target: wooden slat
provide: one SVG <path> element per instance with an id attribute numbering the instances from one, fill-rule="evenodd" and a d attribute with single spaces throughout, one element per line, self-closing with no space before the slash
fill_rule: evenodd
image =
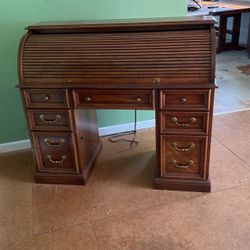
<path id="1" fill-rule="evenodd" d="M 85 33 L 73 34 L 37 34 L 31 35 L 24 46 L 23 57 L 23 69 L 24 77 L 30 80 L 35 79 L 49 79 L 56 78 L 52 81 L 64 82 L 65 78 L 69 80 L 74 79 L 101 78 L 110 79 L 114 78 L 117 79 L 125 77 L 139 79 L 159 77 L 164 79 L 171 78 L 176 78 L 178 83 L 178 78 L 197 79 L 209 79 L 211 63 L 211 42 L 209 30 L 192 30 L 188 31 L 150 32 L 110 33 L 106 34 L 100 33 L 97 34 L 93 33 L 89 34 Z"/>

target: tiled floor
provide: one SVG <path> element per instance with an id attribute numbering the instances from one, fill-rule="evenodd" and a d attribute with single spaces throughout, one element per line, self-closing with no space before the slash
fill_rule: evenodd
<path id="1" fill-rule="evenodd" d="M 141 143 L 135 148 L 129 150 L 127 144 L 112 144 L 104 137 L 104 149 L 99 159 L 87 186 L 77 186 L 34 184 L 32 178 L 34 165 L 30 151 L 26 151 L 9 154 L 0 157 L 0 249 L 79 249 L 88 250 L 97 249 L 104 250 L 133 249 L 154 250 L 197 249 L 230 250 L 249 249 L 250 243 L 250 161 L 248 144 L 250 140 L 250 111 L 243 111 L 230 114 L 215 116 L 211 160 L 211 171 L 212 193 L 204 193 L 152 190 L 152 182 L 155 144 L 154 129 L 142 130 L 138 132 L 138 139 Z"/>
<path id="2" fill-rule="evenodd" d="M 250 109 L 250 75 L 245 74 L 239 67 L 250 67 L 250 59 L 245 51 L 231 51 L 227 52 L 224 52 L 218 55 L 217 56 L 217 68 L 216 75 L 218 87 L 215 98 L 215 113 L 232 112 L 230 111 L 235 110 Z"/>
<path id="3" fill-rule="evenodd" d="M 38 249 L 51 250 L 57 249 L 104 250 L 183 250 L 237 250 L 250 249 L 250 157 L 249 149 L 250 136 L 250 110 L 219 115 L 214 118 L 210 173 L 212 186 L 212 193 L 183 192 L 156 190 L 152 189 L 152 180 L 155 161 L 155 129 L 141 130 L 138 134 L 138 139 L 140 143 L 136 148 L 129 149 L 127 144 L 112 144 L 104 137 L 104 148 L 87 186 L 53 185 L 37 184 L 33 183 L 33 176 L 34 166 L 31 151 L 21 151 L 0 156 L 0 250 Z M 215 112 L 220 113 L 250 108 L 250 77 L 240 72 L 236 67 L 247 65 L 249 61 L 243 52 L 223 53 L 218 56 L 217 75 L 219 88 L 216 95 Z"/>

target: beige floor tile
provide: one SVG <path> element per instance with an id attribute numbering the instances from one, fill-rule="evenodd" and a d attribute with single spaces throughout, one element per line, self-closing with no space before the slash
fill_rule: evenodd
<path id="1" fill-rule="evenodd" d="M 56 209 L 58 214 L 57 223 L 59 228 L 87 221 L 91 221 L 100 219 L 139 209 L 145 209 L 152 206 L 179 201 L 180 200 L 192 198 L 201 195 L 200 193 L 188 192 L 180 192 L 156 190 L 152 189 L 153 173 L 155 162 L 154 153 L 152 151 L 141 153 L 138 145 L 137 151 L 131 155 L 131 152 L 123 151 L 119 154 L 110 155 L 107 157 L 101 157 L 98 162 L 93 172 L 88 185 L 84 187 L 74 186 L 58 186 L 56 197 Z"/>
<path id="2" fill-rule="evenodd" d="M 94 222 L 94 230 L 96 235 L 99 248 L 103 250 L 124 249 L 151 250 L 155 249 L 174 250 L 178 249 L 195 250 L 215 250 L 228 249 L 226 250 L 244 249 L 249 250 L 250 238 L 249 232 L 250 228 L 250 212 L 249 208 L 250 204 L 250 185 L 222 192 L 210 194 L 205 194 L 196 198 L 172 203 L 146 210 L 142 210 L 126 215 L 98 221 Z"/>
<path id="3" fill-rule="evenodd" d="M 57 213 L 55 197 L 56 193 L 56 185 L 38 184 L 33 184 L 33 200 L 32 204 L 33 220 L 33 232 L 34 234 L 45 233 L 49 231 L 51 231 L 57 228 L 58 228 L 57 223 Z"/>
<path id="4" fill-rule="evenodd" d="M 61 230 L 56 231 L 41 235 L 37 235 L 33 237 L 33 246 L 32 250 L 97 250 L 97 247 L 94 233 L 92 227 L 91 223 L 87 223 L 72 227 Z"/>
<path id="5" fill-rule="evenodd" d="M 249 109 L 250 107 L 250 75 L 247 75 L 238 69 L 239 66 L 244 66 L 249 64 L 249 60 L 246 52 L 244 51 L 238 52 L 225 52 L 217 55 L 217 63 L 216 78 L 218 86 L 218 89 L 216 89 L 215 102 L 215 113 L 220 113 L 234 111 L 234 110 Z"/>
<path id="6" fill-rule="evenodd" d="M 212 143 L 211 149 L 210 172 L 210 179 L 212 188 L 212 192 L 232 188 L 243 184 L 250 183 L 250 175 L 249 166 L 247 165 L 240 159 L 222 144 L 213 138 Z"/>
<path id="7" fill-rule="evenodd" d="M 214 137 L 223 144 L 246 163 L 250 167 L 250 157 L 248 144 L 250 143 L 250 111 L 241 111 L 243 112 L 238 112 L 230 114 L 220 115 L 222 116 L 216 116 L 214 120 L 213 133 Z"/>
<path id="8" fill-rule="evenodd" d="M 0 249 L 30 249 L 30 244 L 32 232 L 32 225 L 33 221 L 32 214 L 32 192 L 31 159 L 30 151 L 16 152 L 13 158 L 13 154 L 7 154 L 0 157 Z"/>

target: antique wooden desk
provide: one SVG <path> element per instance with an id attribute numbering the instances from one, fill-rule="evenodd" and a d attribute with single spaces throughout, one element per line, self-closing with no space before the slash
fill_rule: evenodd
<path id="1" fill-rule="evenodd" d="M 156 109 L 156 166 L 154 180 L 154 188 L 200 191 L 210 191 L 209 172 L 209 163 L 215 79 L 215 38 L 214 19 L 210 17 L 193 17 L 194 18 L 117 20 L 98 22 L 88 22 L 44 23 L 27 27 L 28 31 L 20 43 L 19 56 L 19 86 L 28 123 L 36 166 L 35 181 L 46 183 L 85 184 L 90 174 L 101 148 L 96 121 L 95 109 L 107 108 L 116 109 Z"/>

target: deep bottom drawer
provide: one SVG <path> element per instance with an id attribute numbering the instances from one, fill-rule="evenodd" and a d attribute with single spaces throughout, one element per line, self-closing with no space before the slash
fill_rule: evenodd
<path id="1" fill-rule="evenodd" d="M 35 145 L 36 157 L 39 172 L 50 172 L 73 173 L 78 173 L 79 171 L 77 164 L 77 159 L 75 153 L 76 152 L 75 147 L 75 142 L 72 133 L 68 132 L 69 133 L 49 132 L 41 132 L 37 133 L 32 133 L 33 140 Z"/>
<path id="2" fill-rule="evenodd" d="M 161 177 L 168 177 L 193 178 L 203 178 L 205 171 L 205 167 L 206 159 L 205 159 L 207 144 L 207 138 L 202 136 L 174 136 L 162 135 L 160 141 L 161 151 L 161 155 L 160 159 L 161 163 Z"/>

